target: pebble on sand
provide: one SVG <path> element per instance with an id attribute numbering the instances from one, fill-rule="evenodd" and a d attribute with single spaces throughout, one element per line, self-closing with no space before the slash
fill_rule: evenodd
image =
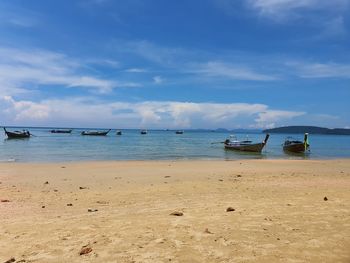
<path id="1" fill-rule="evenodd" d="M 73 206 L 73 204 L 72 203 L 68 203 L 67 206 Z"/>
<path id="2" fill-rule="evenodd" d="M 49 182 L 47 181 L 43 184 L 49 184 Z"/>
<path id="3" fill-rule="evenodd" d="M 235 211 L 235 209 L 231 207 L 228 207 L 226 210 L 226 212 L 230 212 Z"/>
<path id="4" fill-rule="evenodd" d="M 183 212 L 175 211 L 173 212 L 169 215 L 178 216 L 183 216 L 184 215 Z"/>
<path id="5" fill-rule="evenodd" d="M 1 199 L 1 202 L 10 202 L 10 200 L 6 199 Z"/>
<path id="6" fill-rule="evenodd" d="M 42 208 L 45 208 L 45 206 L 42 206 Z"/>
<path id="7" fill-rule="evenodd" d="M 328 201 L 328 199 L 325 195 L 324 200 L 324 201 Z"/>
<path id="8" fill-rule="evenodd" d="M 97 212 L 99 210 L 97 209 L 88 209 L 88 212 Z"/>
<path id="9" fill-rule="evenodd" d="M 79 188 L 80 190 L 87 189 L 87 187 L 84 187 L 80 186 Z"/>
<path id="10" fill-rule="evenodd" d="M 91 252 L 92 252 L 92 248 L 88 246 L 83 246 L 79 253 L 79 255 L 83 255 L 88 254 Z"/>
<path id="11" fill-rule="evenodd" d="M 13 258 L 11 258 L 8 260 L 3 263 L 11 263 L 16 261 L 15 258 L 11 257 Z"/>

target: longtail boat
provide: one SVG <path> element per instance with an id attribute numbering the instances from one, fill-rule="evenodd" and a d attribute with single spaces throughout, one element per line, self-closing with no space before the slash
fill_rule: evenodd
<path id="1" fill-rule="evenodd" d="M 178 130 L 174 133 L 179 134 L 183 134 L 185 132 L 182 130 Z"/>
<path id="2" fill-rule="evenodd" d="M 28 138 L 32 135 L 31 134 L 28 130 L 18 131 L 7 131 L 5 127 L 3 128 L 5 132 L 5 133 L 9 139 L 19 139 Z"/>
<path id="3" fill-rule="evenodd" d="M 116 135 L 122 135 L 122 131 L 121 130 L 117 130 L 116 133 Z"/>
<path id="4" fill-rule="evenodd" d="M 140 134 L 145 135 L 148 133 L 147 130 L 142 130 L 141 129 Z"/>
<path id="5" fill-rule="evenodd" d="M 304 136 L 304 141 L 297 140 L 292 138 L 293 137 L 287 137 L 283 145 L 283 150 L 286 152 L 299 153 L 303 153 L 308 150 L 309 150 L 309 145 L 310 147 L 308 140 L 308 133 L 305 133 Z"/>
<path id="6" fill-rule="evenodd" d="M 71 133 L 72 131 L 72 129 L 54 129 L 49 131 L 52 133 Z"/>
<path id="7" fill-rule="evenodd" d="M 111 129 L 110 129 L 106 131 L 85 131 L 81 132 L 81 135 L 98 136 L 105 136 L 109 133 Z"/>
<path id="8" fill-rule="evenodd" d="M 225 140 L 224 143 L 224 145 L 225 149 L 230 150 L 242 151 L 251 152 L 258 152 L 260 153 L 266 144 L 269 138 L 269 134 L 266 134 L 265 139 L 260 143 L 254 143 L 250 140 L 247 139 L 242 141 L 236 140 L 238 139 L 234 136 L 230 136 L 230 138 Z"/>

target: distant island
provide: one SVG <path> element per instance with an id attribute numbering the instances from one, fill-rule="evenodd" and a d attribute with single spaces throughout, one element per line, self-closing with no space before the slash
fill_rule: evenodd
<path id="1" fill-rule="evenodd" d="M 320 127 L 312 126 L 284 126 L 286 127 L 281 127 L 270 129 L 263 130 L 264 133 L 304 133 L 317 134 L 338 135 L 350 135 L 350 129 L 340 128 L 336 128 L 332 129 Z"/>

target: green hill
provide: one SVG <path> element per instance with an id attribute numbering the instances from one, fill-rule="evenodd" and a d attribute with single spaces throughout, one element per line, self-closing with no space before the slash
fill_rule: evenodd
<path id="1" fill-rule="evenodd" d="M 286 126 L 284 127 L 280 127 L 271 129 L 267 129 L 262 132 L 267 133 L 304 133 L 317 134 L 338 135 L 350 135 L 350 129 L 338 128 L 331 129 L 327 128 L 312 126 Z"/>

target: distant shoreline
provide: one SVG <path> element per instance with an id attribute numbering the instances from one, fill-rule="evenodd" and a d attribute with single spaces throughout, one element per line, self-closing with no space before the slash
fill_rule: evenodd
<path id="1" fill-rule="evenodd" d="M 350 129 L 342 128 L 335 128 L 333 129 L 321 127 L 311 126 L 284 126 L 286 127 L 281 127 L 263 130 L 264 133 L 268 133 L 289 134 L 300 134 L 307 133 L 311 134 L 330 135 L 350 135 Z"/>

